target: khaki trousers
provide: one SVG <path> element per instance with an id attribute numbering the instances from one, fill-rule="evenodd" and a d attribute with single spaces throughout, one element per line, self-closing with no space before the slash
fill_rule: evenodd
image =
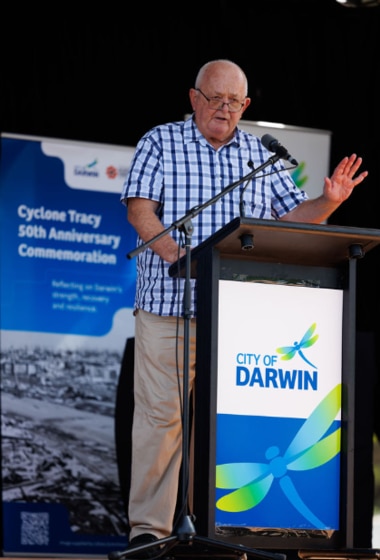
<path id="1" fill-rule="evenodd" d="M 143 533 L 151 533 L 160 539 L 170 536 L 173 530 L 173 521 L 177 501 L 179 476 L 182 459 L 182 425 L 184 326 L 184 321 L 175 317 L 164 317 L 138 310 L 136 315 L 135 336 L 134 393 L 135 404 L 132 431 L 132 457 L 128 520 L 130 528 L 130 539 Z M 189 389 L 192 389 L 195 376 L 195 348 L 196 328 L 195 319 L 191 319 L 190 329 L 189 372 Z"/>

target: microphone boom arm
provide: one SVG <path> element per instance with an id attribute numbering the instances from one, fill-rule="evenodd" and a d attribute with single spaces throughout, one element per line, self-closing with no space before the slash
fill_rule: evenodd
<path id="1" fill-rule="evenodd" d="M 207 207 L 215 203 L 221 198 L 233 190 L 242 183 L 246 181 L 248 182 L 258 173 L 270 165 L 272 165 L 282 158 L 279 154 L 275 154 L 262 164 L 243 177 L 227 186 L 216 195 L 204 203 L 193 207 L 183 216 L 171 224 L 170 226 L 148 241 L 142 244 L 127 254 L 127 258 L 131 259 L 147 248 L 154 242 L 160 239 L 172 231 L 176 229 L 178 230 L 182 228 L 185 223 L 195 217 Z"/>

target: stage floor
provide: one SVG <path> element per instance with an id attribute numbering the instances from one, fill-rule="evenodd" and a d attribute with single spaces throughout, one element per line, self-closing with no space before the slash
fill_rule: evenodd
<path id="1" fill-rule="evenodd" d="M 70 558 L 70 560 L 96 560 L 103 559 L 107 560 L 107 555 L 101 556 L 92 556 L 74 557 L 69 555 L 67 556 L 55 556 L 49 557 L 33 555 L 34 556 L 22 557 L 15 556 L 1 557 L 5 560 L 30 560 L 31 557 L 35 560 L 57 560 L 57 558 Z M 376 514 L 373 519 L 373 528 L 372 549 L 380 549 L 380 514 Z"/>

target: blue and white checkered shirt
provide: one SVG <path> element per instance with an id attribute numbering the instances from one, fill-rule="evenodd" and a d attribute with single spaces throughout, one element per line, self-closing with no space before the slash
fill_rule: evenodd
<path id="1" fill-rule="evenodd" d="M 130 197 L 151 199 L 160 203 L 158 214 L 165 228 L 170 227 L 190 210 L 206 202 L 218 194 L 221 190 L 252 172 L 249 162 L 256 168 L 265 163 L 272 154 L 264 148 L 259 138 L 241 130 L 236 130 L 234 138 L 227 144 L 216 150 L 208 143 L 191 118 L 189 120 L 160 125 L 147 132 L 138 142 L 128 175 L 123 186 L 121 200 L 125 205 Z M 137 256 L 137 278 L 135 308 L 170 317 L 182 313 L 183 285 L 184 280 L 170 277 L 168 271 L 170 265 L 165 262 L 148 247 Z M 244 194 L 245 216 L 263 219 L 277 219 L 295 208 L 298 204 L 307 199 L 306 193 L 298 188 L 287 171 L 273 173 L 275 167 L 277 171 L 285 169 L 281 160 L 254 177 Z M 240 214 L 240 194 L 245 185 L 241 184 L 191 219 L 193 230 L 191 239 L 193 248 L 209 237 Z M 195 280 L 192 280 L 192 313 L 196 317 L 196 305 Z M 180 243 L 181 232 L 175 229 L 170 234 Z"/>

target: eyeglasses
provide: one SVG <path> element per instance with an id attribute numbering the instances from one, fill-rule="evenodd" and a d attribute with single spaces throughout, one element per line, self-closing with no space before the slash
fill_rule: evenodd
<path id="1" fill-rule="evenodd" d="M 229 111 L 234 113 L 240 111 L 244 105 L 242 102 L 235 100 L 229 102 L 225 102 L 219 97 L 213 97 L 209 98 L 203 93 L 201 89 L 197 88 L 195 89 L 200 92 L 205 99 L 207 100 L 209 108 L 215 110 L 222 110 L 225 104 L 227 106 Z"/>

